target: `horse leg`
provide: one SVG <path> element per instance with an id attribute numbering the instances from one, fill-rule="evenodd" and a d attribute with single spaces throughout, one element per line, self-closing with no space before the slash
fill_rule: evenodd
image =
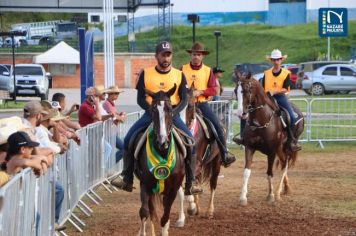
<path id="1" fill-rule="evenodd" d="M 175 224 L 175 227 L 184 227 L 185 221 L 184 204 L 184 192 L 182 187 L 180 187 L 178 191 L 178 196 L 179 212 L 179 217 Z"/>
<path id="2" fill-rule="evenodd" d="M 282 191 L 284 180 L 286 178 L 288 169 L 288 158 L 286 158 L 286 154 L 283 151 L 281 147 L 277 154 L 279 158 L 283 164 L 282 169 L 283 171 L 282 176 L 277 188 L 276 193 L 276 200 L 280 200 L 280 196 Z"/>
<path id="3" fill-rule="evenodd" d="M 176 197 L 178 191 L 178 187 L 177 189 L 174 189 L 168 192 L 163 197 L 163 203 L 164 211 L 163 215 L 161 219 L 161 235 L 164 236 L 168 236 L 168 233 L 170 222 L 169 218 L 172 205 Z"/>
<path id="4" fill-rule="evenodd" d="M 145 236 L 146 234 L 146 222 L 149 216 L 149 198 L 150 198 L 147 192 L 146 191 L 145 187 L 142 183 L 141 185 L 140 197 L 141 199 L 141 207 L 139 211 L 139 213 L 141 221 L 140 230 L 138 235 L 141 236 Z"/>
<path id="5" fill-rule="evenodd" d="M 245 206 L 247 205 L 247 199 L 248 185 L 248 181 L 251 173 L 252 157 L 253 159 L 254 150 L 249 149 L 251 148 L 246 147 L 245 150 L 245 167 L 243 175 L 243 184 L 242 189 L 240 195 L 240 205 Z"/>
<path id="6" fill-rule="evenodd" d="M 289 185 L 289 182 L 287 174 L 286 175 L 284 179 L 284 187 L 283 194 L 287 195 L 291 193 L 291 189 Z"/>
<path id="7" fill-rule="evenodd" d="M 212 167 L 212 174 L 210 178 L 210 188 L 211 192 L 209 205 L 208 210 L 208 218 L 211 219 L 214 217 L 214 202 L 215 192 L 217 185 L 218 176 L 220 172 L 220 168 L 221 164 L 219 156 L 217 155 L 214 160 Z"/>
<path id="8" fill-rule="evenodd" d="M 273 187 L 273 166 L 275 157 L 275 153 L 268 155 L 268 162 L 267 175 L 269 191 L 268 190 L 267 202 L 270 204 L 274 203 L 275 197 L 274 198 Z"/>

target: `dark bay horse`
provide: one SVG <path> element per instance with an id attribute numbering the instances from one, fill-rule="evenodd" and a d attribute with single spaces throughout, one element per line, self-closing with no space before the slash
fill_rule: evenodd
<path id="1" fill-rule="evenodd" d="M 197 117 L 197 112 L 195 104 L 195 99 L 193 95 L 194 87 L 194 82 L 188 92 L 188 104 L 185 111 L 185 121 L 187 126 L 193 134 L 195 141 L 197 161 L 195 175 L 200 184 L 206 183 L 208 180 L 210 187 L 210 200 L 207 215 L 211 219 L 214 215 L 214 198 L 217 185 L 218 176 L 220 172 L 221 162 L 221 157 L 218 145 L 212 134 L 210 132 L 210 137 L 211 141 L 206 137 L 205 132 Z M 199 195 L 194 195 L 194 199 L 191 195 L 187 198 L 189 203 L 188 210 L 188 214 L 193 215 L 198 215 L 200 211 L 199 204 Z M 183 227 L 185 217 L 183 204 L 184 196 L 183 189 L 181 188 L 178 195 L 180 202 L 180 212 L 178 221 L 176 223 L 176 227 Z"/>
<path id="2" fill-rule="evenodd" d="M 141 207 L 139 213 L 141 220 L 141 225 L 139 235 L 146 235 L 146 221 L 150 216 L 151 224 L 151 229 L 152 235 L 155 235 L 153 220 L 158 220 L 158 216 L 156 208 L 163 203 L 163 214 L 160 219 L 161 235 L 168 235 L 170 211 L 179 189 L 182 184 L 185 173 L 184 158 L 183 153 L 174 140 L 172 130 L 173 125 L 172 116 L 172 107 L 170 102 L 170 98 L 175 92 L 176 86 L 175 86 L 167 92 L 162 91 L 155 93 L 148 91 L 145 92 L 153 98 L 151 106 L 151 113 L 153 125 L 151 133 L 148 133 L 147 137 L 151 134 L 152 138 L 151 144 L 147 144 L 147 139 L 139 153 L 139 157 L 136 174 L 140 177 L 140 189 Z M 150 153 L 158 154 L 163 160 L 158 165 L 149 167 L 148 163 L 149 161 Z M 170 169 L 164 164 L 176 162 L 174 168 Z M 175 161 L 172 159 L 175 155 Z"/>
<path id="3" fill-rule="evenodd" d="M 273 175 L 273 165 L 277 154 L 283 173 L 275 194 L 278 201 L 283 188 L 286 195 L 290 190 L 287 173 L 288 168 L 294 164 L 297 158 L 297 152 L 290 151 L 287 142 L 287 134 L 283 127 L 282 121 L 279 116 L 280 111 L 278 107 L 265 92 L 260 83 L 251 77 L 251 73 L 247 76 L 240 78 L 240 88 L 237 89 L 238 93 L 238 113 L 247 119 L 243 136 L 245 148 L 245 167 L 243 175 L 243 185 L 240 196 L 240 202 L 243 206 L 247 204 L 247 192 L 248 182 L 250 175 L 253 156 L 256 150 L 260 151 L 267 156 L 268 165 L 267 170 L 268 188 L 269 186 L 267 201 L 270 203 L 274 202 L 275 198 L 272 181 Z M 293 131 L 296 137 L 300 136 L 304 129 L 304 119 L 300 110 L 292 104 L 293 109 L 299 115 Z"/>

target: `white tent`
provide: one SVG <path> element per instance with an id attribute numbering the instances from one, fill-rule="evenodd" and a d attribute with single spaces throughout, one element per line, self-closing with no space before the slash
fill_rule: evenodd
<path id="1" fill-rule="evenodd" d="M 39 64 L 80 64 L 80 60 L 79 53 L 78 51 L 62 41 L 56 45 L 42 54 L 38 55 L 33 58 L 34 63 Z"/>

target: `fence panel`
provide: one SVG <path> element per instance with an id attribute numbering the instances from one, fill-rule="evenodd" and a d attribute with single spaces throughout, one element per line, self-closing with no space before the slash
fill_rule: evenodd
<path id="1" fill-rule="evenodd" d="M 346 98 L 313 98 L 310 102 L 310 110 L 308 114 L 309 118 L 308 120 L 308 124 L 310 131 L 309 137 L 309 141 L 356 141 L 356 98 Z"/>

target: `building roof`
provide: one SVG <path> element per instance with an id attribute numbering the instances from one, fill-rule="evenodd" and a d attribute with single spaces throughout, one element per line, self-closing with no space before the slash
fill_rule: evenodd
<path id="1" fill-rule="evenodd" d="M 33 62 L 39 64 L 80 64 L 80 60 L 79 53 L 78 51 L 62 41 L 56 45 L 42 54 L 38 55 L 33 58 Z"/>

